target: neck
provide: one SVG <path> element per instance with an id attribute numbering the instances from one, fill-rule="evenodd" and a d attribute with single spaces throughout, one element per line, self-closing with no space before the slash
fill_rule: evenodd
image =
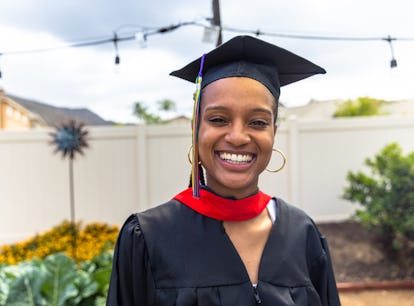
<path id="1" fill-rule="evenodd" d="M 213 194 L 226 199 L 235 200 L 246 198 L 255 195 L 259 191 L 258 187 L 252 192 L 248 194 L 240 196 L 236 196 L 230 192 L 229 191 L 227 195 L 220 193 L 217 192 L 207 185 L 202 185 L 201 188 L 210 192 L 213 193 Z"/>

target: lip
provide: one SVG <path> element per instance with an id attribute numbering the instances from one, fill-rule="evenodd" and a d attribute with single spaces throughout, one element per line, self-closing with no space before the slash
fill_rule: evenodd
<path id="1" fill-rule="evenodd" d="M 248 168 L 253 164 L 256 159 L 256 154 L 249 152 L 243 151 L 221 150 L 219 151 L 215 151 L 215 156 L 216 158 L 222 166 L 230 170 L 235 170 L 239 171 L 244 170 Z M 236 162 L 233 162 L 229 160 L 224 159 L 220 156 L 224 154 L 234 154 L 241 157 L 238 158 L 244 157 L 243 158 L 243 160 L 240 160 Z M 248 159 L 251 158 L 250 160 L 245 160 Z"/>

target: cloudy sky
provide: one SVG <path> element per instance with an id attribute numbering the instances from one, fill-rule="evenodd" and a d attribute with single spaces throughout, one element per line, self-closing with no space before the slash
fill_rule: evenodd
<path id="1" fill-rule="evenodd" d="M 157 100 L 172 99 L 178 106 L 178 113 L 191 113 L 193 85 L 168 76 L 169 73 L 213 48 L 215 43 L 202 42 L 204 28 L 200 26 L 183 26 L 169 33 L 148 36 L 146 42 L 142 42 L 142 35 L 163 27 L 185 22 L 196 22 L 207 25 L 206 18 L 212 17 L 211 0 L 173 0 L 62 0 L 0 0 L 0 69 L 2 73 L 0 85 L 7 93 L 58 106 L 73 107 L 87 107 L 106 119 L 121 122 L 137 122 L 131 113 L 134 101 L 142 101 L 155 111 Z M 324 67 L 328 73 L 282 88 L 281 102 L 289 106 L 304 105 L 310 100 L 345 99 L 367 96 L 389 100 L 402 99 L 414 99 L 414 4 L 405 0 L 346 0 L 220 0 L 222 26 L 239 30 L 245 34 L 257 30 L 266 33 L 311 36 L 365 38 L 376 38 L 370 41 L 355 41 L 295 39 L 264 35 L 259 37 L 297 53 Z M 63 47 L 73 43 L 111 38 L 114 32 L 121 37 L 137 35 L 137 39 L 119 42 L 120 65 L 114 66 L 115 51 L 112 43 L 86 47 L 70 48 Z M 389 43 L 380 39 L 389 36 L 398 39 L 392 42 L 398 68 L 390 69 L 391 52 Z M 225 41 L 239 33 L 226 30 L 222 33 Z"/>

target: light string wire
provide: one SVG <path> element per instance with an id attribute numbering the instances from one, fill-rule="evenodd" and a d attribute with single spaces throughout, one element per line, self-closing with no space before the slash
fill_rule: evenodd
<path id="1" fill-rule="evenodd" d="M 0 51 L 0 55 L 12 55 L 44 52 L 53 51 L 61 49 L 72 48 L 86 47 L 107 44 L 113 44 L 119 42 L 134 40 L 136 39 L 136 33 L 143 33 L 144 39 L 150 36 L 158 34 L 162 34 L 170 32 L 175 30 L 181 27 L 186 26 L 200 24 L 194 21 L 184 22 L 167 26 L 155 28 L 143 27 L 139 27 L 139 30 L 132 33 L 128 33 L 120 34 L 119 30 L 125 26 L 118 27 L 111 36 L 94 39 L 82 39 L 70 43 L 53 46 L 49 47 L 32 49 L 27 49 L 4 51 Z M 128 25 L 128 27 L 132 27 L 134 25 Z"/>
<path id="2" fill-rule="evenodd" d="M 335 41 L 385 41 L 389 42 L 390 40 L 394 41 L 398 40 L 405 41 L 414 41 L 414 37 L 392 37 L 388 34 L 386 37 L 378 36 L 340 36 L 318 35 L 291 34 L 278 33 L 274 32 L 264 32 L 259 29 L 255 30 L 235 28 L 233 27 L 222 26 L 221 29 L 225 31 L 237 33 L 245 33 L 252 34 L 256 36 L 264 36 L 285 38 L 294 39 L 322 40 Z"/>
<path id="3" fill-rule="evenodd" d="M 260 29 L 253 30 L 224 26 L 220 27 L 214 26 L 219 30 L 236 33 L 252 34 L 256 36 L 264 36 L 285 38 L 294 39 L 322 40 L 331 41 L 385 41 L 389 43 L 397 41 L 414 41 L 414 37 L 393 37 L 389 35 L 383 37 L 379 36 L 367 36 L 363 37 L 353 36 L 335 36 L 313 35 L 291 34 L 286 34 L 282 33 L 261 31 Z M 207 25 L 203 23 L 195 21 L 188 21 L 175 24 L 168 26 L 158 27 L 147 27 L 139 26 L 137 31 L 132 34 L 130 33 L 126 33 L 122 35 L 116 31 L 117 35 L 116 42 L 135 40 L 137 33 L 142 33 L 144 38 L 154 35 L 168 33 L 182 27 L 193 26 L 208 28 L 214 27 L 211 25 Z M 114 36 L 112 36 L 89 40 L 84 39 L 70 43 L 61 45 L 35 49 L 0 51 L 0 56 L 31 53 L 52 51 L 60 49 L 84 47 L 114 43 Z M 121 26 L 116 29 L 124 28 L 126 26 Z M 133 27 L 133 25 L 128 25 L 128 27 Z"/>
<path id="4" fill-rule="evenodd" d="M 137 39 L 137 34 L 142 33 L 143 42 L 146 42 L 148 36 L 167 33 L 186 26 L 197 26 L 206 29 L 214 28 L 218 31 L 224 31 L 236 33 L 251 34 L 257 36 L 265 36 L 292 39 L 322 40 L 325 41 L 353 41 L 357 42 L 372 41 L 384 41 L 389 44 L 391 53 L 391 68 L 397 67 L 397 62 L 394 56 L 393 42 L 398 41 L 414 41 L 414 37 L 392 37 L 390 34 L 385 37 L 377 36 L 368 36 L 364 37 L 352 36 L 332 36 L 314 35 L 288 34 L 273 32 L 264 32 L 259 29 L 253 30 L 225 26 L 207 25 L 201 22 L 195 21 L 188 21 L 182 22 L 168 26 L 158 27 L 147 27 L 130 24 L 121 25 L 114 31 L 114 35 L 109 37 L 93 39 L 85 39 L 75 42 L 50 47 L 35 49 L 22 50 L 0 51 L 0 58 L 10 55 L 26 54 L 33 53 L 53 51 L 61 49 L 85 47 L 100 45 L 111 43 L 115 45 L 115 63 L 117 66 L 120 62 L 120 58 L 118 52 L 118 42 L 128 41 Z M 122 28 L 138 28 L 134 33 L 117 34 Z M 211 18 L 204 19 L 211 22 Z M 0 71 L 0 79 L 2 76 L 1 69 Z"/>
<path id="5" fill-rule="evenodd" d="M 200 65 L 199 73 L 196 79 L 196 89 L 194 97 L 194 105 L 192 123 L 192 135 L 193 152 L 192 175 L 192 185 L 193 197 L 198 198 L 200 197 L 200 184 L 199 153 L 199 145 L 198 147 L 200 116 L 200 105 L 201 95 L 202 87 L 201 89 L 203 65 L 204 67 L 205 54 L 203 54 L 201 58 Z"/>
<path id="6" fill-rule="evenodd" d="M 236 33 L 251 34 L 257 36 L 265 36 L 292 39 L 322 40 L 325 41 L 353 41 L 357 42 L 370 41 L 384 41 L 389 44 L 391 53 L 391 60 L 390 64 L 391 68 L 397 67 L 397 62 L 394 56 L 393 42 L 398 41 L 414 41 L 414 37 L 393 37 L 389 35 L 385 37 L 377 36 L 368 36 L 364 37 L 350 36 L 330 36 L 314 35 L 288 34 L 272 32 L 264 32 L 259 29 L 253 30 L 225 26 L 207 25 L 201 22 L 195 21 L 182 22 L 168 26 L 158 27 L 147 27 L 130 24 L 121 25 L 113 32 L 113 36 L 103 38 L 91 39 L 85 39 L 75 42 L 50 47 L 35 49 L 22 50 L 0 51 L 0 58 L 10 55 L 14 55 L 35 53 L 53 51 L 61 49 L 86 47 L 106 44 L 110 43 L 115 45 L 115 65 L 120 64 L 120 57 L 118 53 L 118 42 L 128 41 L 137 39 L 137 34 L 141 32 L 144 43 L 149 36 L 168 33 L 176 30 L 182 27 L 189 26 L 197 26 L 206 29 L 214 28 L 218 31 L 224 31 Z M 117 34 L 122 28 L 138 28 L 134 33 Z M 2 73 L 0 68 L 0 78 L 2 78 Z M 204 19 L 211 22 L 211 18 Z"/>

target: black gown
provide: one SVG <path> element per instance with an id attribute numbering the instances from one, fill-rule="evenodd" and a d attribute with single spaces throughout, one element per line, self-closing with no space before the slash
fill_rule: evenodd
<path id="1" fill-rule="evenodd" d="M 222 222 L 202 215 L 175 200 L 141 213 L 130 216 L 124 225 L 119 235 L 114 255 L 113 267 L 107 301 L 108 306 L 144 306 L 148 305 L 167 306 L 188 306 L 192 305 L 209 306 L 249 306 L 253 305 L 272 306 L 302 305 L 313 306 L 326 305 L 335 306 L 340 304 L 327 244 L 310 218 L 304 212 L 276 198 L 277 216 L 262 255 L 259 269 L 257 289 L 253 287 L 244 264 L 224 229 Z"/>

